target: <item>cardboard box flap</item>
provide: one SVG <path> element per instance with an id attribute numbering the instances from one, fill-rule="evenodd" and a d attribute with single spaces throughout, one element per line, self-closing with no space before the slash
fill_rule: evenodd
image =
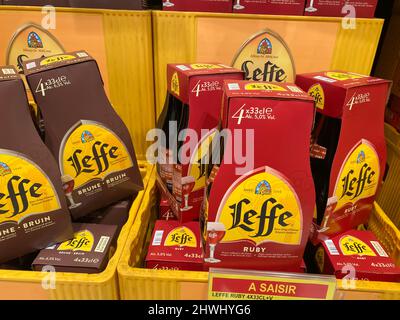
<path id="1" fill-rule="evenodd" d="M 374 84 L 388 83 L 391 81 L 383 79 L 365 75 L 343 71 L 336 70 L 334 71 L 330 71 L 311 73 L 303 74 L 296 76 L 299 78 L 306 78 L 324 82 L 334 86 L 346 89 L 351 88 Z"/>
<path id="2" fill-rule="evenodd" d="M 0 82 L 4 81 L 15 80 L 20 79 L 20 75 L 19 75 L 17 70 L 12 66 L 0 66 Z"/>
<path id="3" fill-rule="evenodd" d="M 232 67 L 217 63 L 196 63 L 194 64 L 169 64 L 168 66 L 174 69 L 178 72 L 188 77 L 207 74 L 207 75 L 216 74 L 237 73 L 239 70 Z"/>
<path id="4" fill-rule="evenodd" d="M 76 64 L 89 61 L 95 61 L 86 51 L 77 51 L 69 53 L 60 54 L 47 57 L 41 57 L 41 58 L 24 61 L 23 66 L 24 74 L 28 76 L 37 73 L 47 70 L 53 69 L 65 66 L 67 65 Z"/>
<path id="5" fill-rule="evenodd" d="M 197 97 L 202 90 L 201 86 L 196 86 L 196 88 L 189 89 L 191 78 L 195 77 L 204 78 L 204 84 L 214 86 L 211 78 L 224 77 L 224 75 L 228 75 L 241 74 L 240 79 L 243 79 L 244 72 L 238 69 L 216 63 L 197 63 L 195 64 L 168 64 L 167 67 L 168 91 L 173 95 L 184 103 L 189 105 L 189 97 L 191 93 L 196 93 Z"/>
<path id="6" fill-rule="evenodd" d="M 294 84 L 282 83 L 261 82 L 247 81 L 244 80 L 240 81 L 230 81 L 225 81 L 224 88 L 225 95 L 229 98 L 236 97 L 250 97 L 267 98 L 290 99 L 313 101 L 313 98 L 309 96 L 309 95 L 300 88 Z"/>

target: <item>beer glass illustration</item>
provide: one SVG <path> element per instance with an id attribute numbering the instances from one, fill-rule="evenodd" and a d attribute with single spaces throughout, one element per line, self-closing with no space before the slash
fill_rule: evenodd
<path id="1" fill-rule="evenodd" d="M 240 10 L 245 8 L 244 6 L 240 4 L 240 0 L 237 0 L 236 3 L 233 8 L 237 10 Z"/>
<path id="2" fill-rule="evenodd" d="M 174 5 L 174 3 L 172 3 L 168 0 L 167 0 L 163 2 L 163 6 L 166 7 L 173 7 Z"/>
<path id="3" fill-rule="evenodd" d="M 226 232 L 224 224 L 217 222 L 208 222 L 207 225 L 207 241 L 209 245 L 210 249 L 210 256 L 204 260 L 206 261 L 204 262 L 211 263 L 217 263 L 222 262 L 218 259 L 214 258 L 214 254 L 216 246 L 223 238 L 224 237 Z"/>
<path id="4" fill-rule="evenodd" d="M 65 194 L 70 203 L 69 209 L 73 209 L 80 206 L 82 204 L 80 203 L 75 203 L 73 198 L 72 194 L 74 187 L 74 182 L 73 178 L 69 175 L 64 175 L 60 178 L 62 179 L 63 187 Z"/>
<path id="5" fill-rule="evenodd" d="M 309 7 L 306 8 L 305 11 L 310 12 L 316 12 L 317 10 L 317 9 L 313 7 L 314 1 L 315 0 L 311 0 L 310 3 Z"/>
<path id="6" fill-rule="evenodd" d="M 323 232 L 329 229 L 329 227 L 328 225 L 331 217 L 337 205 L 338 199 L 336 196 L 333 196 L 328 199 L 324 217 L 324 218 L 321 231 L 319 232 Z"/>
<path id="7" fill-rule="evenodd" d="M 186 176 L 181 179 L 182 189 L 182 194 L 184 198 L 185 204 L 184 208 L 181 209 L 181 211 L 186 211 L 191 209 L 192 207 L 193 206 L 189 206 L 189 196 L 193 189 L 195 185 L 195 178 L 191 176 Z"/>

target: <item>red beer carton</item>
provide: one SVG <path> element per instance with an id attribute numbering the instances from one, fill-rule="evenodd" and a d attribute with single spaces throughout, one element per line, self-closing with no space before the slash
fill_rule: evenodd
<path id="1" fill-rule="evenodd" d="M 243 79 L 243 72 L 237 69 L 218 64 L 171 64 L 167 65 L 168 90 L 165 106 L 157 125 L 163 130 L 167 137 L 167 146 L 162 152 L 158 166 L 158 183 L 160 191 L 169 200 L 171 208 L 179 221 L 183 222 L 198 220 L 200 208 L 203 200 L 205 183 L 205 170 L 204 159 L 220 118 L 222 90 L 224 79 L 231 79 L 238 80 Z M 175 134 L 170 125 L 175 122 L 176 130 Z M 184 156 L 187 160 L 182 160 Z"/>
<path id="2" fill-rule="evenodd" d="M 232 0 L 163 0 L 163 10 L 170 11 L 188 11 L 207 12 L 211 12 L 232 13 Z"/>
<path id="3" fill-rule="evenodd" d="M 303 259 L 300 266 L 300 270 L 299 273 L 307 273 L 307 267 L 304 260 Z"/>
<path id="4" fill-rule="evenodd" d="M 201 245 L 199 222 L 190 222 L 181 224 L 176 221 L 170 221 L 158 220 L 155 225 L 146 259 L 146 267 L 153 269 L 176 270 L 182 270 L 203 271 L 203 255 Z"/>
<path id="5" fill-rule="evenodd" d="M 241 138 L 227 139 L 220 156 L 220 164 L 214 164 L 208 176 L 207 195 L 201 219 L 206 263 L 207 267 L 299 272 L 313 214 L 315 201 L 309 156 L 309 139 L 311 132 L 314 110 L 314 103 L 307 94 L 293 84 L 241 81 L 226 81 L 224 86 L 222 128 L 229 132 L 243 132 L 252 128 L 255 140 L 248 140 L 244 133 Z M 254 147 L 253 154 L 247 155 L 245 166 L 236 160 L 237 156 L 248 144 Z M 214 148 L 210 156 L 215 157 Z M 252 165 L 246 165 L 252 160 Z"/>
<path id="6" fill-rule="evenodd" d="M 160 200 L 159 212 L 158 219 L 163 220 L 176 220 L 176 217 L 173 212 L 170 206 L 168 199 L 164 196 L 162 196 Z"/>
<path id="7" fill-rule="evenodd" d="M 347 16 L 353 13 L 353 9 L 355 14 L 354 18 L 373 18 L 375 13 L 376 5 L 377 7 L 378 0 L 307 0 L 306 7 L 305 5 L 304 15 L 309 16 L 329 16 L 338 17 Z"/>
<path id="8" fill-rule="evenodd" d="M 264 14 L 275 15 L 303 15 L 305 3 L 305 0 L 234 0 L 233 7 L 233 12 L 236 13 Z"/>
<path id="9" fill-rule="evenodd" d="M 317 251 L 316 258 L 317 263 L 321 272 L 327 274 L 333 274 L 339 279 L 351 277 L 355 280 L 384 281 L 391 282 L 400 282 L 400 268 L 396 267 L 393 259 L 391 259 L 373 233 L 369 231 L 360 231 L 352 230 L 348 232 L 324 241 Z"/>
<path id="10" fill-rule="evenodd" d="M 312 139 L 312 150 L 325 150 L 321 153 L 312 153 L 311 165 L 313 173 L 317 200 L 317 217 L 314 238 L 321 239 L 345 232 L 367 222 L 369 218 L 378 189 L 381 183 L 385 168 L 386 156 L 386 145 L 384 135 L 384 112 L 390 86 L 390 82 L 382 79 L 351 73 L 332 71 L 297 75 L 296 84 L 315 98 L 317 111 Z"/>

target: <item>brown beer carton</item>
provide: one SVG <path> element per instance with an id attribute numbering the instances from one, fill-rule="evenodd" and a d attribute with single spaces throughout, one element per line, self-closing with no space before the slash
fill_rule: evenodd
<path id="1" fill-rule="evenodd" d="M 72 236 L 72 229 L 71 222 L 61 183 L 61 178 L 56 161 L 39 137 L 31 117 L 23 81 L 14 67 L 5 66 L 0 68 L 0 126 L 3 133 L 0 137 L 0 263 L 17 258 L 46 247 L 50 244 L 66 240 Z"/>
<path id="2" fill-rule="evenodd" d="M 74 223 L 74 238 L 59 244 L 47 248 L 40 251 L 40 252 L 32 264 L 33 271 L 41 271 L 46 266 L 50 266 L 54 267 L 56 272 L 101 273 L 106 267 L 108 262 L 115 250 L 116 236 L 117 226 L 92 224 L 82 224 Z"/>
<path id="3" fill-rule="evenodd" d="M 152 269 L 175 270 L 182 270 L 203 271 L 203 254 L 201 246 L 200 227 L 198 222 L 179 223 L 178 221 L 170 221 L 158 220 L 155 225 L 152 236 L 146 259 L 146 267 Z"/>
<path id="4" fill-rule="evenodd" d="M 243 78 L 243 72 L 237 69 L 214 63 L 198 63 L 194 64 L 169 64 L 167 68 L 168 90 L 164 109 L 158 121 L 158 126 L 166 135 L 167 144 L 159 158 L 158 170 L 159 176 L 157 181 L 162 195 L 168 199 L 171 207 L 178 220 L 182 222 L 197 220 L 204 195 L 205 179 L 205 165 L 203 161 L 216 130 L 220 117 L 223 81 L 227 79 L 239 80 Z M 171 123 L 175 123 L 176 133 L 171 127 Z M 190 130 L 191 134 L 186 133 Z"/>
<path id="5" fill-rule="evenodd" d="M 232 132 L 241 130 L 243 134 L 241 139 L 227 139 L 220 155 L 220 164 L 214 164 L 208 176 L 207 196 L 201 220 L 203 235 L 206 265 L 210 267 L 295 272 L 299 271 L 313 215 L 315 200 L 309 157 L 309 144 L 314 112 L 314 104 L 308 95 L 295 85 L 245 81 L 226 81 L 224 87 L 222 127 Z M 255 147 L 253 154 L 247 155 L 247 164 L 238 163 L 236 156 L 247 143 Z M 249 129 L 253 130 L 253 141 L 248 141 L 245 133 Z M 215 157 L 214 149 L 210 156 Z"/>
<path id="6" fill-rule="evenodd" d="M 345 278 L 353 280 L 386 281 L 387 282 L 400 282 L 400 268 L 396 267 L 393 259 L 391 259 L 385 250 L 372 232 L 351 230 L 350 231 L 323 241 L 316 254 L 316 260 L 321 273 L 329 274 L 333 274 L 339 279 Z"/>
<path id="7" fill-rule="evenodd" d="M 308 92 L 315 99 L 317 112 L 311 145 L 311 162 L 317 198 L 317 217 L 313 234 L 314 243 L 320 239 L 345 232 L 367 222 L 385 170 L 386 156 L 386 145 L 384 135 L 384 112 L 390 90 L 390 82 L 382 79 L 352 73 L 336 71 L 331 71 L 298 75 L 296 81 L 299 87 Z"/>
<path id="8" fill-rule="evenodd" d="M 27 81 L 34 97 L 36 103 L 42 114 L 45 131 L 45 142 L 59 164 L 65 192 L 73 218 L 77 219 L 89 213 L 134 195 L 143 188 L 143 185 L 130 135 L 128 129 L 112 107 L 105 93 L 101 76 L 96 61 L 84 51 L 69 53 L 25 61 L 23 66 Z"/>
<path id="9" fill-rule="evenodd" d="M 78 220 L 77 222 L 82 223 L 98 224 L 107 225 L 113 225 L 117 226 L 116 232 L 117 236 L 120 234 L 121 230 L 129 218 L 129 214 L 132 203 L 132 200 L 126 200 L 114 204 L 105 208 L 96 211 Z"/>

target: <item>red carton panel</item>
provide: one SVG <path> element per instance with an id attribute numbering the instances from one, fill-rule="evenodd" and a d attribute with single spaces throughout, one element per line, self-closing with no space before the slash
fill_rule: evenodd
<path id="1" fill-rule="evenodd" d="M 187 11 L 208 12 L 215 12 L 228 13 L 232 12 L 232 0 L 163 0 L 163 10 L 170 11 Z"/>
<path id="2" fill-rule="evenodd" d="M 182 224 L 176 221 L 170 221 L 158 220 L 155 225 L 152 236 L 146 259 L 146 267 L 153 269 L 178 270 L 184 270 L 203 271 L 203 257 L 201 245 L 200 230 L 199 222 L 188 222 Z"/>
<path id="3" fill-rule="evenodd" d="M 315 201 L 309 157 L 309 142 L 314 111 L 314 104 L 311 98 L 295 85 L 244 81 L 225 81 L 223 112 L 222 120 L 224 128 L 232 132 L 241 131 L 243 135 L 233 143 L 225 143 L 220 165 L 215 164 L 208 177 L 207 197 L 202 216 L 203 237 L 205 242 L 205 262 L 208 267 L 298 272 L 300 267 L 313 215 Z M 254 147 L 253 154 L 246 155 L 246 164 L 241 163 L 235 155 L 245 150 L 248 143 Z M 254 130 L 254 140 L 248 142 L 244 132 L 250 129 Z"/>
<path id="4" fill-rule="evenodd" d="M 400 282 L 400 268 L 396 267 L 394 261 L 388 255 L 373 233 L 369 231 L 359 231 L 353 230 L 337 236 L 331 239 L 325 240 L 317 251 L 316 258 L 317 262 L 322 273 L 333 274 L 339 279 L 351 277 L 354 275 L 354 280 L 384 281 L 391 282 Z"/>
<path id="5" fill-rule="evenodd" d="M 234 0 L 233 11 L 235 13 L 265 14 L 274 15 L 303 15 L 305 3 L 305 0 Z"/>
<path id="6" fill-rule="evenodd" d="M 176 217 L 170 206 L 169 199 L 164 196 L 162 196 L 160 200 L 159 213 L 158 219 L 163 220 L 176 220 Z"/>
<path id="7" fill-rule="evenodd" d="M 307 0 L 304 15 L 309 16 L 327 16 L 340 17 L 355 13 L 355 18 L 373 18 L 377 4 L 378 0 L 312 0 Z"/>

